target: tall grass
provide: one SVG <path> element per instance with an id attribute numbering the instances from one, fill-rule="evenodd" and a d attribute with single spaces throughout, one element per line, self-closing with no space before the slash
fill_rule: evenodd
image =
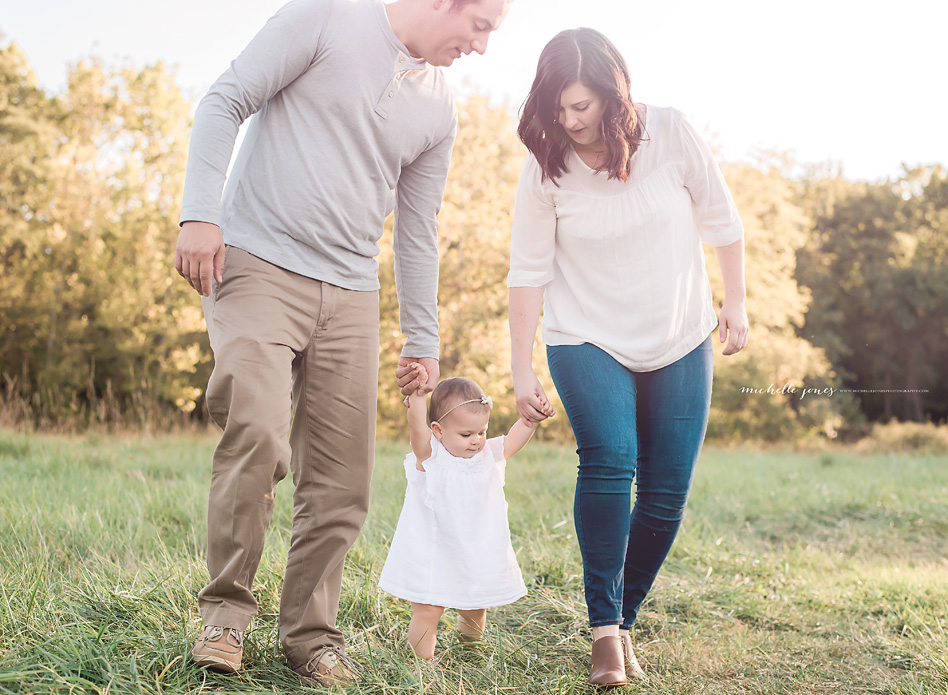
<path id="1" fill-rule="evenodd" d="M 948 693 L 948 456 L 869 455 L 843 452 L 808 454 L 709 449 L 703 454 L 683 530 L 643 610 L 636 632 L 639 657 L 652 680 L 627 686 L 626 692 L 672 693 Z M 187 653 L 199 630 L 195 596 L 207 578 L 203 562 L 207 489 L 213 440 L 201 437 L 148 438 L 54 437 L 0 432 L 0 693 L 294 693 L 306 691 L 285 668 L 276 635 L 281 576 L 290 533 L 291 487 L 283 482 L 255 588 L 261 608 L 248 635 L 244 671 L 225 677 L 195 668 Z M 359 693 L 587 693 L 589 640 L 582 594 L 581 568 L 571 518 L 575 455 L 565 448 L 531 444 L 509 467 L 507 489 L 512 534 L 530 594 L 516 604 L 489 612 L 487 642 L 479 653 L 461 649 L 452 635 L 457 616 L 447 612 L 434 664 L 418 663 L 404 645 L 409 607 L 377 590 L 375 585 L 402 501 L 404 444 L 379 444 L 370 520 L 348 559 L 339 623 L 347 633 L 350 653 L 366 666 Z"/>

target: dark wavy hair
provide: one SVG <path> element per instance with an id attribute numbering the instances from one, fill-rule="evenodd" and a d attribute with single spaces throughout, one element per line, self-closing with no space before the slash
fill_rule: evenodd
<path id="1" fill-rule="evenodd" d="M 521 110 L 518 134 L 522 142 L 536 158 L 543 172 L 542 179 L 550 178 L 553 182 L 567 170 L 565 158 L 571 146 L 569 136 L 555 119 L 562 90 L 577 81 L 598 94 L 605 104 L 601 126 L 601 133 L 606 149 L 605 162 L 596 170 L 607 171 L 610 179 L 627 180 L 631 169 L 631 157 L 644 139 L 644 128 L 639 120 L 630 95 L 630 79 L 627 64 L 614 45 L 601 33 L 588 27 L 561 31 L 545 47 L 540 56 L 535 79 Z"/>

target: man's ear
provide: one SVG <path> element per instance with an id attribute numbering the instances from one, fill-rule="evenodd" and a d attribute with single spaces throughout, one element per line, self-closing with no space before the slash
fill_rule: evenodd
<path id="1" fill-rule="evenodd" d="M 436 438 L 440 441 L 442 439 L 443 433 L 440 423 L 434 420 L 431 424 L 431 428 L 432 432 Z"/>

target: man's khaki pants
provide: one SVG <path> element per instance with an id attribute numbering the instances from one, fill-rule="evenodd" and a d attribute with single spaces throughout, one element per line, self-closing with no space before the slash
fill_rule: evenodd
<path id="1" fill-rule="evenodd" d="M 291 668 L 303 665 L 320 646 L 344 647 L 342 633 L 335 627 L 345 555 L 357 537 L 367 514 L 374 449 L 378 381 L 379 327 L 378 292 L 355 292 L 290 272 L 228 246 L 222 284 L 216 287 L 213 300 L 205 300 L 205 312 L 215 363 L 206 396 L 210 416 L 224 431 L 213 460 L 208 517 L 208 566 L 211 582 L 198 594 L 203 623 L 246 630 L 258 607 L 251 590 L 273 509 L 274 488 L 291 467 L 295 486 L 292 534 L 281 601 L 279 636 Z M 288 395 L 292 384 L 292 421 Z"/>

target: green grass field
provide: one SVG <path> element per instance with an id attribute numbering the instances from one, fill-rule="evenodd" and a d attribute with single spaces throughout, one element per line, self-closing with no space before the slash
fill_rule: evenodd
<path id="1" fill-rule="evenodd" d="M 644 608 L 636 632 L 637 652 L 652 681 L 626 687 L 629 693 L 849 693 L 948 694 L 948 457 L 794 453 L 710 448 L 703 454 L 683 530 Z M 202 554 L 212 438 L 65 438 L 0 432 L 0 693 L 293 693 L 305 691 L 284 667 L 275 632 L 281 577 L 289 537 L 291 487 L 283 483 L 256 588 L 262 608 L 248 635 L 245 670 L 233 677 L 193 669 L 186 655 L 199 630 L 195 596 L 206 580 Z M 589 638 L 581 589 L 581 570 L 571 517 L 574 453 L 564 448 L 532 444 L 509 465 L 507 487 L 511 529 L 530 594 L 516 604 L 489 612 L 488 643 L 479 653 L 460 649 L 451 635 L 456 615 L 445 614 L 436 662 L 419 665 L 404 645 L 408 606 L 378 592 L 375 585 L 402 500 L 404 444 L 381 444 L 378 452 L 372 509 L 364 532 L 349 556 L 339 622 L 348 635 L 350 653 L 367 667 L 354 693 L 587 693 Z"/>

